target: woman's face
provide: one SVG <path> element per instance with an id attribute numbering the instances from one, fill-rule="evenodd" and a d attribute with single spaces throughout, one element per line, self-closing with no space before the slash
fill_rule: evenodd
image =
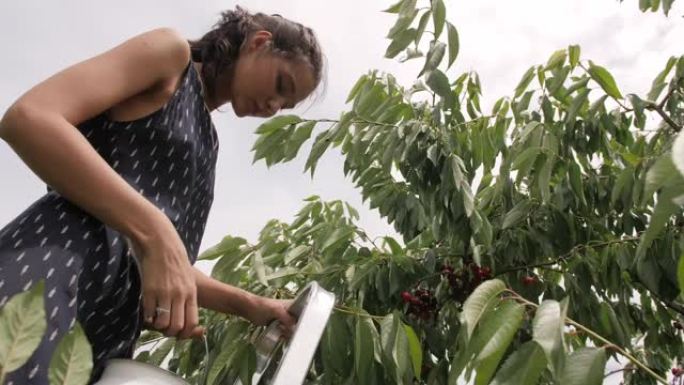
<path id="1" fill-rule="evenodd" d="M 270 52 L 271 33 L 264 31 L 260 31 L 255 33 L 243 47 L 234 68 L 229 98 L 235 114 L 240 117 L 247 116 L 270 117 L 282 109 L 292 108 L 310 94 L 315 88 L 315 80 L 310 66 L 302 60 L 289 60 Z"/>

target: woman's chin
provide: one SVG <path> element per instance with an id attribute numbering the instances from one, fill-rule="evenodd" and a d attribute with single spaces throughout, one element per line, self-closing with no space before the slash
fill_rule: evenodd
<path id="1" fill-rule="evenodd" d="M 236 108 L 235 104 L 231 103 L 234 113 L 237 117 L 243 117 L 247 115 L 244 110 L 240 109 L 241 108 Z"/>

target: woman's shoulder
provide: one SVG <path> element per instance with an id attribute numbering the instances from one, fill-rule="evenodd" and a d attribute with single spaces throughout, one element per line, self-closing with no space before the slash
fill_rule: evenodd
<path id="1" fill-rule="evenodd" d="M 159 52 L 168 59 L 167 63 L 177 69 L 184 70 L 191 58 L 191 52 L 188 40 L 177 30 L 169 27 L 161 27 L 144 32 L 130 40 L 129 42 L 133 42 L 134 40 L 138 40 L 142 43 Z"/>
<path id="2" fill-rule="evenodd" d="M 191 57 L 189 43 L 178 31 L 166 27 L 151 30 L 141 33 L 98 55 L 70 66 L 38 84 L 21 96 L 8 110 L 3 119 L 3 130 L 10 130 L 5 126 L 20 126 L 24 120 L 41 114 L 52 113 L 62 116 L 75 125 L 93 117 L 132 97 L 161 89 L 173 87 L 188 65 Z"/>

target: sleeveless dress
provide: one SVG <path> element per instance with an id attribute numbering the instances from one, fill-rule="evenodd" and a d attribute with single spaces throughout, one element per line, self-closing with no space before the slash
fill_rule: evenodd
<path id="1" fill-rule="evenodd" d="M 48 192 L 0 231 L 0 308 L 14 295 L 29 289 L 41 280 L 45 282 L 44 294 L 47 329 L 38 348 L 26 364 L 6 376 L 6 384 L 15 385 L 25 384 L 48 385 L 47 373 L 52 354 L 60 341 L 78 319 L 92 347 L 94 364 L 91 382 L 100 378 L 106 360 L 113 358 L 130 358 L 142 327 L 142 307 L 141 278 L 137 263 L 122 235 L 48 188 Z M 164 107 L 143 118 L 127 122 L 111 121 L 103 113 L 79 125 L 79 130 L 113 169 L 141 194 L 163 211 L 173 223 L 185 246 L 191 263 L 195 262 L 213 198 L 215 168 L 218 148 L 217 135 L 209 112 L 204 103 L 200 76 L 190 61 L 183 73 L 180 85 Z"/>

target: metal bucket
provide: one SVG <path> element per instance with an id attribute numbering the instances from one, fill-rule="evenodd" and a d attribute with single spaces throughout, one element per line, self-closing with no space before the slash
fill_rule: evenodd
<path id="1" fill-rule="evenodd" d="M 311 282 L 300 291 L 288 311 L 298 319 L 292 337 L 283 345 L 278 322 L 273 322 L 262 332 L 254 343 L 257 355 L 256 369 L 250 385 L 266 384 L 271 385 L 295 385 L 303 383 L 335 302 L 335 296 L 321 287 L 315 282 Z M 171 372 L 149 364 L 123 359 L 113 359 L 108 361 L 102 377 L 95 385 L 190 385 Z M 243 385 L 238 378 L 233 385 Z"/>
<path id="2" fill-rule="evenodd" d="M 108 361 L 100 380 L 95 384 L 100 385 L 190 385 L 171 372 L 150 364 L 142 363 L 134 360 L 122 359 L 112 359 Z"/>

